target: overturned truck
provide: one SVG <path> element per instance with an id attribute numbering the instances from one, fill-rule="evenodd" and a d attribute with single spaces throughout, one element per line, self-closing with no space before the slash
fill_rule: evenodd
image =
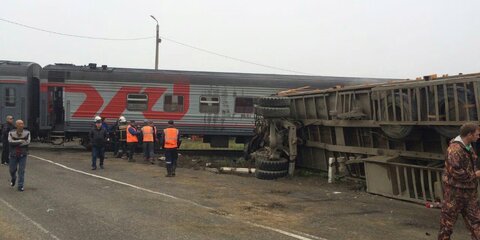
<path id="1" fill-rule="evenodd" d="M 438 77 L 434 75 L 417 79 L 377 84 L 363 85 L 314 90 L 291 90 L 260 99 L 256 106 L 256 135 L 248 145 L 257 166 L 257 177 L 263 179 L 273 179 L 294 173 L 294 166 L 325 171 L 333 167 L 339 175 L 365 181 L 368 192 L 414 202 L 437 201 L 442 199 L 441 179 L 444 163 L 444 153 L 448 145 L 449 140 L 457 135 L 459 127 L 466 122 L 479 121 L 480 103 L 480 74 L 456 75 Z"/>

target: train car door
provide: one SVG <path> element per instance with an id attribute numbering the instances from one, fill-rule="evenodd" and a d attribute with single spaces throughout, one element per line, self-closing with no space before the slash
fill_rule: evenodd
<path id="1" fill-rule="evenodd" d="M 4 122 L 7 115 L 12 115 L 15 119 L 19 119 L 24 117 L 25 107 L 23 103 L 24 99 L 22 96 L 23 84 L 17 84 L 13 83 L 11 84 L 0 84 L 0 115 L 1 119 L 0 122 Z"/>
<path id="2" fill-rule="evenodd" d="M 63 103 L 64 91 L 63 87 L 49 87 L 48 90 L 48 109 L 49 121 L 50 125 L 54 126 L 55 127 L 59 126 L 63 126 L 65 118 L 65 112 Z"/>

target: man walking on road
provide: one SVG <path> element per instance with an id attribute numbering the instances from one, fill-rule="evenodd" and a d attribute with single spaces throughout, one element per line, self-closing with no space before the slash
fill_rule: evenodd
<path id="1" fill-rule="evenodd" d="M 97 166 L 96 162 L 98 157 L 100 160 L 100 168 L 104 170 L 104 161 L 105 147 L 107 139 L 107 133 L 106 129 L 102 126 L 102 121 L 100 120 L 96 120 L 94 128 L 93 127 L 89 134 L 90 140 L 92 144 L 92 170 L 96 170 Z"/>
<path id="2" fill-rule="evenodd" d="M 9 115 L 9 116 L 6 117 L 6 123 L 3 125 L 1 135 L 2 133 L 2 140 L 3 148 L 2 146 L 1 164 L 6 165 L 8 165 L 9 161 L 9 150 L 8 135 L 10 131 L 14 129 L 13 123 L 14 117 Z"/>
<path id="3" fill-rule="evenodd" d="M 161 141 L 161 145 L 164 150 L 165 148 L 165 159 L 166 163 L 167 173 L 166 177 L 173 177 L 177 174 L 175 172 L 177 164 L 178 155 L 177 150 L 181 146 L 181 141 L 180 137 L 179 130 L 174 127 L 174 122 L 169 119 L 167 128 L 163 130 Z"/>
<path id="4" fill-rule="evenodd" d="M 444 173 L 442 177 L 444 198 L 441 212 L 440 225 L 440 229 L 438 237 L 439 240 L 445 240 L 450 239 L 456 221 L 460 212 L 463 217 L 467 228 L 471 233 L 471 239 L 480 240 L 480 209 L 478 204 L 477 189 L 478 184 L 477 180 L 480 176 L 480 171 L 478 171 L 476 166 L 477 156 L 471 145 L 479 139 L 480 130 L 478 125 L 474 123 L 466 123 L 460 129 L 460 135 L 451 141 L 446 153 L 445 168 Z"/>
<path id="5" fill-rule="evenodd" d="M 11 177 L 11 186 L 14 187 L 16 183 L 17 175 L 17 166 L 18 168 L 18 175 L 19 179 L 18 184 L 18 191 L 24 191 L 24 177 L 28 152 L 28 147 L 31 138 L 29 130 L 24 129 L 24 122 L 21 120 L 16 120 L 16 129 L 11 130 L 8 135 L 9 151 L 9 169 Z"/>

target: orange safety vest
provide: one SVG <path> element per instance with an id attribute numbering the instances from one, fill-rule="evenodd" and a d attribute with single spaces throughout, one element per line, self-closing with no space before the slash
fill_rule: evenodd
<path id="1" fill-rule="evenodd" d="M 130 133 L 129 130 L 131 128 L 133 128 L 130 124 L 127 128 L 126 135 L 127 133 L 127 143 L 137 143 L 138 141 L 138 140 L 137 136 Z"/>
<path id="2" fill-rule="evenodd" d="M 154 134 L 153 127 L 149 126 L 145 126 L 142 128 L 143 138 L 143 142 L 153 142 L 154 140 Z"/>
<path id="3" fill-rule="evenodd" d="M 164 129 L 164 140 L 165 138 L 164 148 L 170 149 L 179 147 L 178 146 L 178 136 L 179 132 L 178 129 L 174 128 L 168 128 Z"/>

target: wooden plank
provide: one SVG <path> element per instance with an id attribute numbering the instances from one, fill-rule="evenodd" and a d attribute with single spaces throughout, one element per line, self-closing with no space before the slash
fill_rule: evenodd
<path id="1" fill-rule="evenodd" d="M 371 108 L 371 114 L 373 114 L 370 119 L 374 120 L 375 121 L 377 119 L 376 112 L 375 100 L 371 97 L 373 95 L 370 92 L 368 93 L 367 94 L 370 104 Z"/>
<path id="2" fill-rule="evenodd" d="M 405 88 L 414 87 L 418 87 L 437 86 L 443 84 L 451 84 L 455 83 L 459 84 L 468 83 L 473 81 L 477 81 L 479 76 L 475 76 L 475 77 L 468 78 L 464 77 L 457 79 L 448 79 L 440 81 L 436 80 L 430 81 L 415 81 L 405 82 L 398 84 L 392 85 L 394 84 L 388 85 L 387 84 L 375 86 L 372 89 L 380 91 L 387 91 L 393 89 L 397 89 L 400 87 Z"/>
<path id="3" fill-rule="evenodd" d="M 474 120 L 480 120 L 480 101 L 479 97 L 480 98 L 478 91 L 478 82 L 473 82 L 474 94 L 474 96 L 476 108 L 477 119 Z"/>
<path id="4" fill-rule="evenodd" d="M 386 118 L 386 121 L 390 121 L 388 111 L 388 95 L 385 91 L 385 97 L 383 101 L 384 101 L 385 109 L 384 111 Z M 385 120 L 385 119 L 381 119 L 384 120 Z"/>
<path id="5" fill-rule="evenodd" d="M 359 147 L 339 145 L 329 144 L 312 141 L 306 140 L 306 147 L 313 147 L 327 150 L 333 152 L 360 154 L 372 155 L 376 156 L 378 155 L 393 156 L 399 156 L 412 158 L 416 159 L 435 160 L 444 160 L 444 156 L 443 154 L 423 152 L 412 151 L 396 150 L 380 148 L 375 148 Z M 337 127 L 336 129 L 342 129 Z"/>
<path id="6" fill-rule="evenodd" d="M 349 100 L 348 107 L 348 111 L 345 112 L 348 112 L 352 111 L 352 94 L 353 94 L 355 93 L 351 93 L 350 95 L 349 93 Z"/>
<path id="7" fill-rule="evenodd" d="M 291 114 L 295 117 L 293 118 L 298 118 L 298 116 L 296 106 L 296 101 L 297 101 L 296 99 L 292 99 L 292 106 L 293 114 Z"/>
<path id="8" fill-rule="evenodd" d="M 382 114 L 381 107 L 381 98 L 379 97 L 380 95 L 381 94 L 377 92 L 377 100 L 376 98 L 378 107 L 377 111 L 378 115 L 377 121 L 379 121 L 383 119 L 383 116 L 380 115 Z"/>
<path id="9" fill-rule="evenodd" d="M 429 105 L 430 100 L 428 87 L 423 88 L 425 89 L 426 103 L 427 113 L 426 111 L 427 117 L 426 121 L 427 120 L 428 121 L 430 120 L 429 117 L 431 111 L 430 108 L 430 103 Z"/>
<path id="10" fill-rule="evenodd" d="M 443 86 L 444 98 L 444 102 L 445 114 L 446 118 L 445 119 L 446 121 L 450 121 L 449 106 L 447 85 L 445 83 Z"/>
<path id="11" fill-rule="evenodd" d="M 421 182 L 422 196 L 424 200 L 424 201 L 428 201 L 427 200 L 425 189 L 424 173 L 424 170 L 422 169 L 420 169 L 420 174 L 421 172 L 420 178 Z"/>
<path id="12" fill-rule="evenodd" d="M 434 193 L 432 185 L 432 176 L 431 171 L 427 171 L 428 173 L 428 181 L 430 193 L 430 200 L 432 201 L 436 200 L 434 198 Z"/>
<path id="13" fill-rule="evenodd" d="M 414 193 L 415 199 L 418 199 L 418 195 L 416 183 L 415 168 L 412 167 L 411 170 L 412 178 L 412 182 L 414 190 Z"/>
<path id="14" fill-rule="evenodd" d="M 315 96 L 313 99 L 313 109 L 315 118 L 317 118 L 318 120 L 319 117 L 317 109 L 317 105 L 316 98 Z"/>
<path id="15" fill-rule="evenodd" d="M 441 120 L 439 118 L 440 113 L 439 115 L 439 105 L 438 100 L 439 102 L 438 94 L 438 90 L 437 86 L 434 86 L 434 93 L 435 109 L 435 117 L 436 121 L 437 121 Z"/>
<path id="16" fill-rule="evenodd" d="M 401 195 L 402 191 L 401 184 L 400 176 L 400 172 L 399 170 L 400 166 L 395 166 L 397 177 L 398 194 L 399 195 Z"/>
<path id="17" fill-rule="evenodd" d="M 391 90 L 392 98 L 391 97 L 392 101 L 393 115 L 393 119 L 392 119 L 393 121 L 397 121 L 396 106 L 396 102 L 395 98 L 396 100 L 395 91 L 393 90 Z M 387 115 L 388 113 L 388 108 L 386 109 L 387 111 Z M 387 99 L 388 101 L 388 98 Z"/>
<path id="18" fill-rule="evenodd" d="M 407 95 L 408 105 L 408 109 L 409 115 L 407 119 L 410 121 L 413 121 L 413 114 L 417 114 L 415 113 L 413 113 L 412 108 L 412 91 L 409 87 L 409 89 L 407 89 Z"/>
<path id="19" fill-rule="evenodd" d="M 410 197 L 410 188 L 409 183 L 408 179 L 409 181 L 408 175 L 407 168 L 404 167 L 403 169 L 404 171 L 404 177 L 406 188 L 407 193 L 408 195 L 406 196 Z"/>
<path id="20" fill-rule="evenodd" d="M 441 176 L 439 171 L 436 171 L 437 181 L 441 182 L 440 183 L 440 186 L 442 186 L 442 181 Z M 442 202 L 443 200 L 443 192 L 442 192 L 439 193 L 440 199 Z M 442 189 L 440 190 L 442 191 Z"/>
<path id="21" fill-rule="evenodd" d="M 331 119 L 330 118 L 329 110 L 327 102 L 327 96 L 324 96 L 324 109 L 326 117 L 327 115 L 327 120 Z"/>
<path id="22" fill-rule="evenodd" d="M 335 107 L 334 111 L 338 113 L 339 112 L 338 109 L 339 107 L 338 106 L 339 104 L 340 92 L 337 91 L 335 94 L 336 94 L 335 103 Z"/>
<path id="23" fill-rule="evenodd" d="M 303 104 L 304 112 L 304 116 L 307 117 L 308 116 L 306 102 L 306 98 L 303 98 Z"/>
<path id="24" fill-rule="evenodd" d="M 404 105 L 403 94 L 401 87 L 399 90 L 400 106 L 400 117 L 401 121 L 405 121 Z"/>
<path id="25" fill-rule="evenodd" d="M 468 84 L 464 83 L 464 91 L 465 103 L 466 103 L 464 107 L 465 107 L 466 115 L 467 113 L 467 119 L 465 120 L 470 121 L 471 119 L 470 120 L 470 115 L 469 106 L 470 104 L 467 93 L 468 91 L 467 85 Z"/>
<path id="26" fill-rule="evenodd" d="M 454 101 L 455 107 L 455 121 L 460 121 L 459 115 L 459 111 L 458 98 L 457 85 L 455 84 L 453 84 Z"/>
<path id="27" fill-rule="evenodd" d="M 416 95 L 417 109 L 417 121 L 421 121 L 423 120 L 421 114 L 421 92 L 420 88 L 416 88 L 415 91 Z"/>

